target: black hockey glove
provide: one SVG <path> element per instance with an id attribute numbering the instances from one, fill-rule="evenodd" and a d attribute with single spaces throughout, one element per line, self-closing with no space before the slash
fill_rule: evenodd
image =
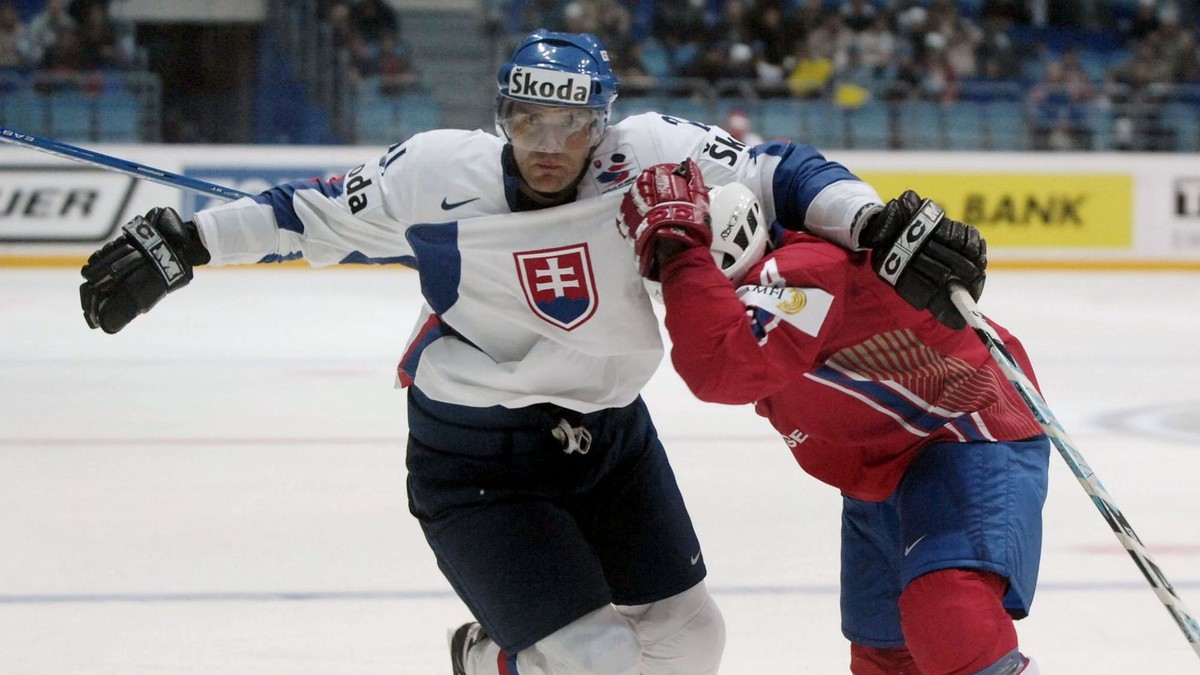
<path id="1" fill-rule="evenodd" d="M 108 243 L 90 256 L 82 271 L 85 281 L 80 288 L 80 297 L 85 319 L 90 328 L 100 328 L 109 335 L 118 332 L 137 316 L 147 312 L 167 294 L 188 284 L 193 276 L 192 266 L 206 264 L 211 259 L 191 221 L 184 222 L 172 208 L 154 208 L 143 217 L 136 217 L 124 226 L 120 237 Z"/>
<path id="2" fill-rule="evenodd" d="M 966 322 L 950 300 L 950 282 L 960 282 L 976 301 L 981 296 L 986 278 L 986 242 L 975 227 L 945 217 L 943 209 L 929 200 L 924 200 L 914 191 L 908 190 L 869 217 L 860 230 L 858 245 L 872 251 L 872 265 L 879 275 L 908 303 L 918 310 L 927 309 L 942 323 L 953 329 L 963 328 Z"/>

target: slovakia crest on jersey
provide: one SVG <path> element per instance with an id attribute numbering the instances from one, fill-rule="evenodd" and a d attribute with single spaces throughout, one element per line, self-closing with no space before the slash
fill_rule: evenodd
<path id="1" fill-rule="evenodd" d="M 529 306 L 536 315 L 543 320 L 570 332 L 593 317 L 598 305 L 593 272 L 587 243 L 581 243 L 556 248 L 514 253 L 518 277 Z"/>
<path id="2" fill-rule="evenodd" d="M 629 145 L 621 145 L 617 151 L 592 159 L 595 175 L 595 181 L 600 192 L 603 193 L 627 186 L 633 183 L 637 176 L 641 173 L 641 169 Z"/>

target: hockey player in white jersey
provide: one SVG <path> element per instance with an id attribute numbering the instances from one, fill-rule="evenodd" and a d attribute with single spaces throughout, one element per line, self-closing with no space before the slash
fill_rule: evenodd
<path id="1" fill-rule="evenodd" d="M 407 456 L 409 503 L 445 576 L 476 619 L 453 633 L 451 671 L 457 675 L 703 675 L 718 672 L 724 643 L 724 620 L 702 582 L 707 574 L 702 551 L 661 444 L 639 392 L 659 365 L 663 352 L 656 315 L 614 220 L 624 192 L 646 166 L 694 158 L 711 186 L 739 180 L 760 196 L 767 219 L 781 218 L 849 248 L 890 248 L 913 217 L 894 201 L 887 210 L 871 187 L 809 146 L 777 141 L 748 149 L 720 128 L 667 115 L 645 114 L 608 125 L 618 85 L 603 47 L 590 35 L 536 31 L 525 38 L 498 72 L 497 134 L 444 129 L 415 135 L 335 180 L 292 183 L 200 212 L 186 223 L 170 208 L 155 209 L 125 226 L 122 236 L 93 254 L 83 269 L 82 303 L 87 324 L 113 334 L 193 278 L 194 266 L 262 263 L 304 258 L 312 264 L 404 264 L 418 269 L 426 303 L 400 361 L 398 383 L 407 388 L 409 434 Z M 939 228 L 893 284 L 908 303 L 955 323 L 947 282 L 958 278 L 980 293 L 986 261 L 978 232 Z"/>

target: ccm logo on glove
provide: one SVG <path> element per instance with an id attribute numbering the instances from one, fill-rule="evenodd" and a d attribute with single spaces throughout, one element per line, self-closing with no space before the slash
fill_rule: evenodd
<path id="1" fill-rule="evenodd" d="M 909 225 L 887 254 L 879 272 L 880 276 L 893 285 L 924 241 L 932 234 L 935 227 L 944 215 L 944 210 L 935 203 L 925 199 Z"/>

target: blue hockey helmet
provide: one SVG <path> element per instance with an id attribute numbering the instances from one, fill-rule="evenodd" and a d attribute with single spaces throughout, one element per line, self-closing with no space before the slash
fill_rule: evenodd
<path id="1" fill-rule="evenodd" d="M 497 131 L 515 145 L 553 150 L 562 143 L 561 132 L 575 133 L 586 130 L 587 144 L 594 146 L 606 130 L 613 100 L 617 97 L 617 78 L 612 70 L 607 52 L 593 35 L 584 33 L 564 33 L 538 29 L 525 37 L 516 47 L 509 61 L 500 66 L 497 77 L 499 93 L 496 112 Z M 552 106 L 564 109 L 552 120 L 529 116 L 529 110 L 538 106 Z"/>

